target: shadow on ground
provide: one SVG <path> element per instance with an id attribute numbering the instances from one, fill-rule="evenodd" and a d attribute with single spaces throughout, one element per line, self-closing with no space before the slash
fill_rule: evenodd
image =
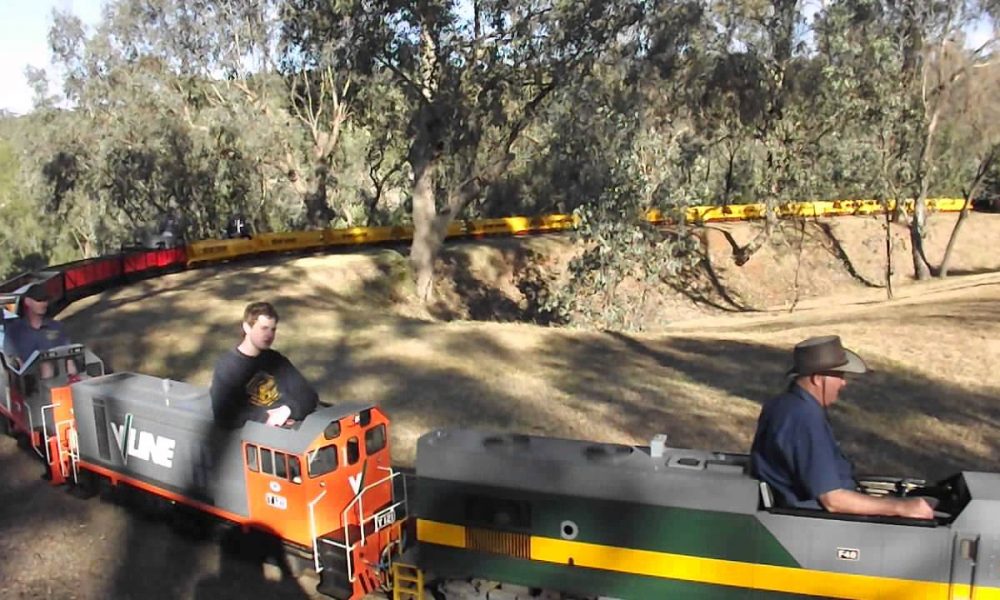
<path id="1" fill-rule="evenodd" d="M 346 289 L 333 281 L 318 281 L 293 297 L 286 293 L 311 277 L 309 270 L 297 264 L 260 264 L 233 271 L 213 267 L 107 293 L 88 306 L 72 311 L 67 322 L 74 339 L 85 341 L 119 370 L 138 370 L 207 385 L 213 358 L 237 343 L 241 306 L 251 300 L 273 297 L 282 316 L 278 345 L 315 384 L 325 402 L 365 401 L 380 405 L 394 418 L 393 450 L 402 463 L 412 463 L 416 435 L 438 427 L 453 426 L 636 443 L 662 432 L 669 433 L 671 445 L 747 452 L 760 404 L 782 389 L 789 348 L 744 341 L 683 337 L 641 338 L 618 333 L 588 333 L 479 324 L 454 325 L 390 314 L 397 288 L 384 282 L 393 265 L 379 267 Z M 839 438 L 862 470 L 936 478 L 960 469 L 1000 470 L 998 388 L 985 386 L 977 391 L 925 377 L 900 365 L 876 364 L 880 372 L 848 389 L 844 400 L 831 414 Z M 130 524 L 123 540 L 92 549 L 114 570 L 101 576 L 108 598 L 167 596 L 236 599 L 263 589 L 279 598 L 300 598 L 305 592 L 295 580 L 265 578 L 257 560 L 217 554 L 218 545 L 193 544 L 161 525 L 145 523 L 122 512 Z M 996 303 L 977 301 L 924 315 L 969 329 L 978 319 L 998 317 Z M 233 306 L 231 320 L 206 320 L 206 307 Z M 474 291 L 475 283 L 466 282 L 485 310 L 500 302 L 487 290 Z M 948 431 L 979 431 L 978 439 L 949 438 Z M 930 417 L 942 426 L 930 431 L 920 425 Z M 506 306 L 512 317 L 524 307 Z M 843 318 L 820 324 L 835 327 Z"/>

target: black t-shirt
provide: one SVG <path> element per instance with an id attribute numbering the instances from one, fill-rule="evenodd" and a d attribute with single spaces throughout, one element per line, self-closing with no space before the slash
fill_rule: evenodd
<path id="1" fill-rule="evenodd" d="M 318 403 L 318 394 L 286 357 L 274 350 L 266 350 L 256 357 L 249 357 L 234 349 L 219 358 L 215 366 L 210 392 L 214 416 L 217 423 L 226 427 L 240 427 L 248 420 L 263 422 L 267 421 L 267 411 L 285 405 L 291 409 L 291 419 L 300 420 L 315 410 Z"/>

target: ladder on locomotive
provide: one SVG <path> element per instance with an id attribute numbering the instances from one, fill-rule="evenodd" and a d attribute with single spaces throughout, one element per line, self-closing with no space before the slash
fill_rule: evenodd
<path id="1" fill-rule="evenodd" d="M 311 534 L 313 541 L 314 564 L 317 574 L 325 569 L 320 562 L 321 544 L 329 546 L 337 556 L 342 556 L 346 565 L 345 584 L 353 584 L 357 579 L 357 570 L 353 557 L 354 552 L 358 547 L 366 544 L 368 538 L 390 528 L 407 514 L 407 504 L 408 500 L 405 481 L 402 472 L 396 471 L 390 467 L 377 467 L 389 473 L 384 477 L 367 485 L 361 489 L 342 511 L 341 523 L 345 525 L 337 534 L 342 534 L 343 538 L 317 534 L 315 524 L 314 507 L 326 493 L 325 490 L 311 502 L 309 507 Z M 364 509 L 364 497 L 367 492 L 386 483 L 393 486 L 393 502 L 378 512 L 365 517 Z M 353 507 L 356 511 L 357 524 L 346 525 Z M 396 500 L 396 483 L 400 483 L 402 499 Z M 388 554 L 392 554 L 392 542 L 387 546 Z"/>

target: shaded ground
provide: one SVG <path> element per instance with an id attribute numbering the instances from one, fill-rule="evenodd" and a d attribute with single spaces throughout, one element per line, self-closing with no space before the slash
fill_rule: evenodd
<path id="1" fill-rule="evenodd" d="M 981 252 L 1000 239 L 1000 218 L 975 219 L 953 264 L 956 270 L 981 273 L 929 284 L 901 286 L 894 302 L 884 303 L 885 290 L 869 287 L 847 272 L 842 260 L 819 258 L 810 275 L 812 299 L 805 297 L 791 314 L 785 309 L 789 268 L 777 248 L 764 249 L 743 272 L 725 265 L 725 237 L 710 242 L 722 280 L 741 298 L 754 300 L 757 312 L 733 314 L 663 292 L 675 308 L 669 327 L 640 335 L 547 328 L 518 324 L 435 320 L 413 302 L 402 257 L 386 249 L 348 256 L 320 256 L 208 268 L 145 282 L 76 303 L 63 316 L 75 339 L 86 341 L 117 370 L 134 370 L 208 385 L 213 358 L 238 341 L 241 308 L 251 299 L 273 298 L 282 316 L 277 344 L 316 384 L 324 401 L 373 401 L 394 417 L 393 451 L 400 464 L 411 464 L 416 437 L 433 428 L 458 425 L 620 442 L 644 442 L 658 432 L 668 433 L 672 445 L 746 452 L 760 404 L 781 387 L 790 345 L 809 335 L 836 331 L 878 369 L 876 374 L 849 388 L 831 415 L 840 437 L 862 470 L 936 478 L 961 468 L 1000 471 L 1000 377 L 995 368 L 1000 352 L 1000 272 L 1000 258 Z M 73 498 L 39 480 L 40 466 L 5 438 L 0 444 L 0 598 L 307 598 L 312 586 L 261 565 L 259 560 L 221 552 L 219 541 L 199 542 L 111 503 Z M 518 259 L 526 250 L 566 252 L 564 241 L 548 239 L 463 245 L 452 250 L 439 316 L 486 315 L 486 305 L 516 313 L 528 309 L 518 295 Z M 865 252 L 869 220 L 837 221 L 838 242 L 859 274 L 879 263 Z M 748 235 L 751 230 L 734 224 L 726 229 L 733 236 Z M 763 310 L 764 300 L 780 308 Z"/>

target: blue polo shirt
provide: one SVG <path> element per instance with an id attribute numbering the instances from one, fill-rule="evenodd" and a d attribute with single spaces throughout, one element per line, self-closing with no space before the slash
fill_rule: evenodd
<path id="1" fill-rule="evenodd" d="M 802 508 L 821 508 L 817 500 L 820 495 L 838 489 L 856 490 L 852 465 L 843 454 L 836 440 L 823 408 L 813 396 L 797 385 L 793 385 L 789 391 L 774 398 L 766 403 L 761 411 L 751 452 L 751 466 L 754 476 L 767 482 L 776 494 L 777 505 Z"/>
<path id="2" fill-rule="evenodd" d="M 61 324 L 56 321 L 44 319 L 39 329 L 32 328 L 25 317 L 4 322 L 4 351 L 10 355 L 17 356 L 22 362 L 27 360 L 34 351 L 44 351 L 54 347 L 71 343 Z"/>

